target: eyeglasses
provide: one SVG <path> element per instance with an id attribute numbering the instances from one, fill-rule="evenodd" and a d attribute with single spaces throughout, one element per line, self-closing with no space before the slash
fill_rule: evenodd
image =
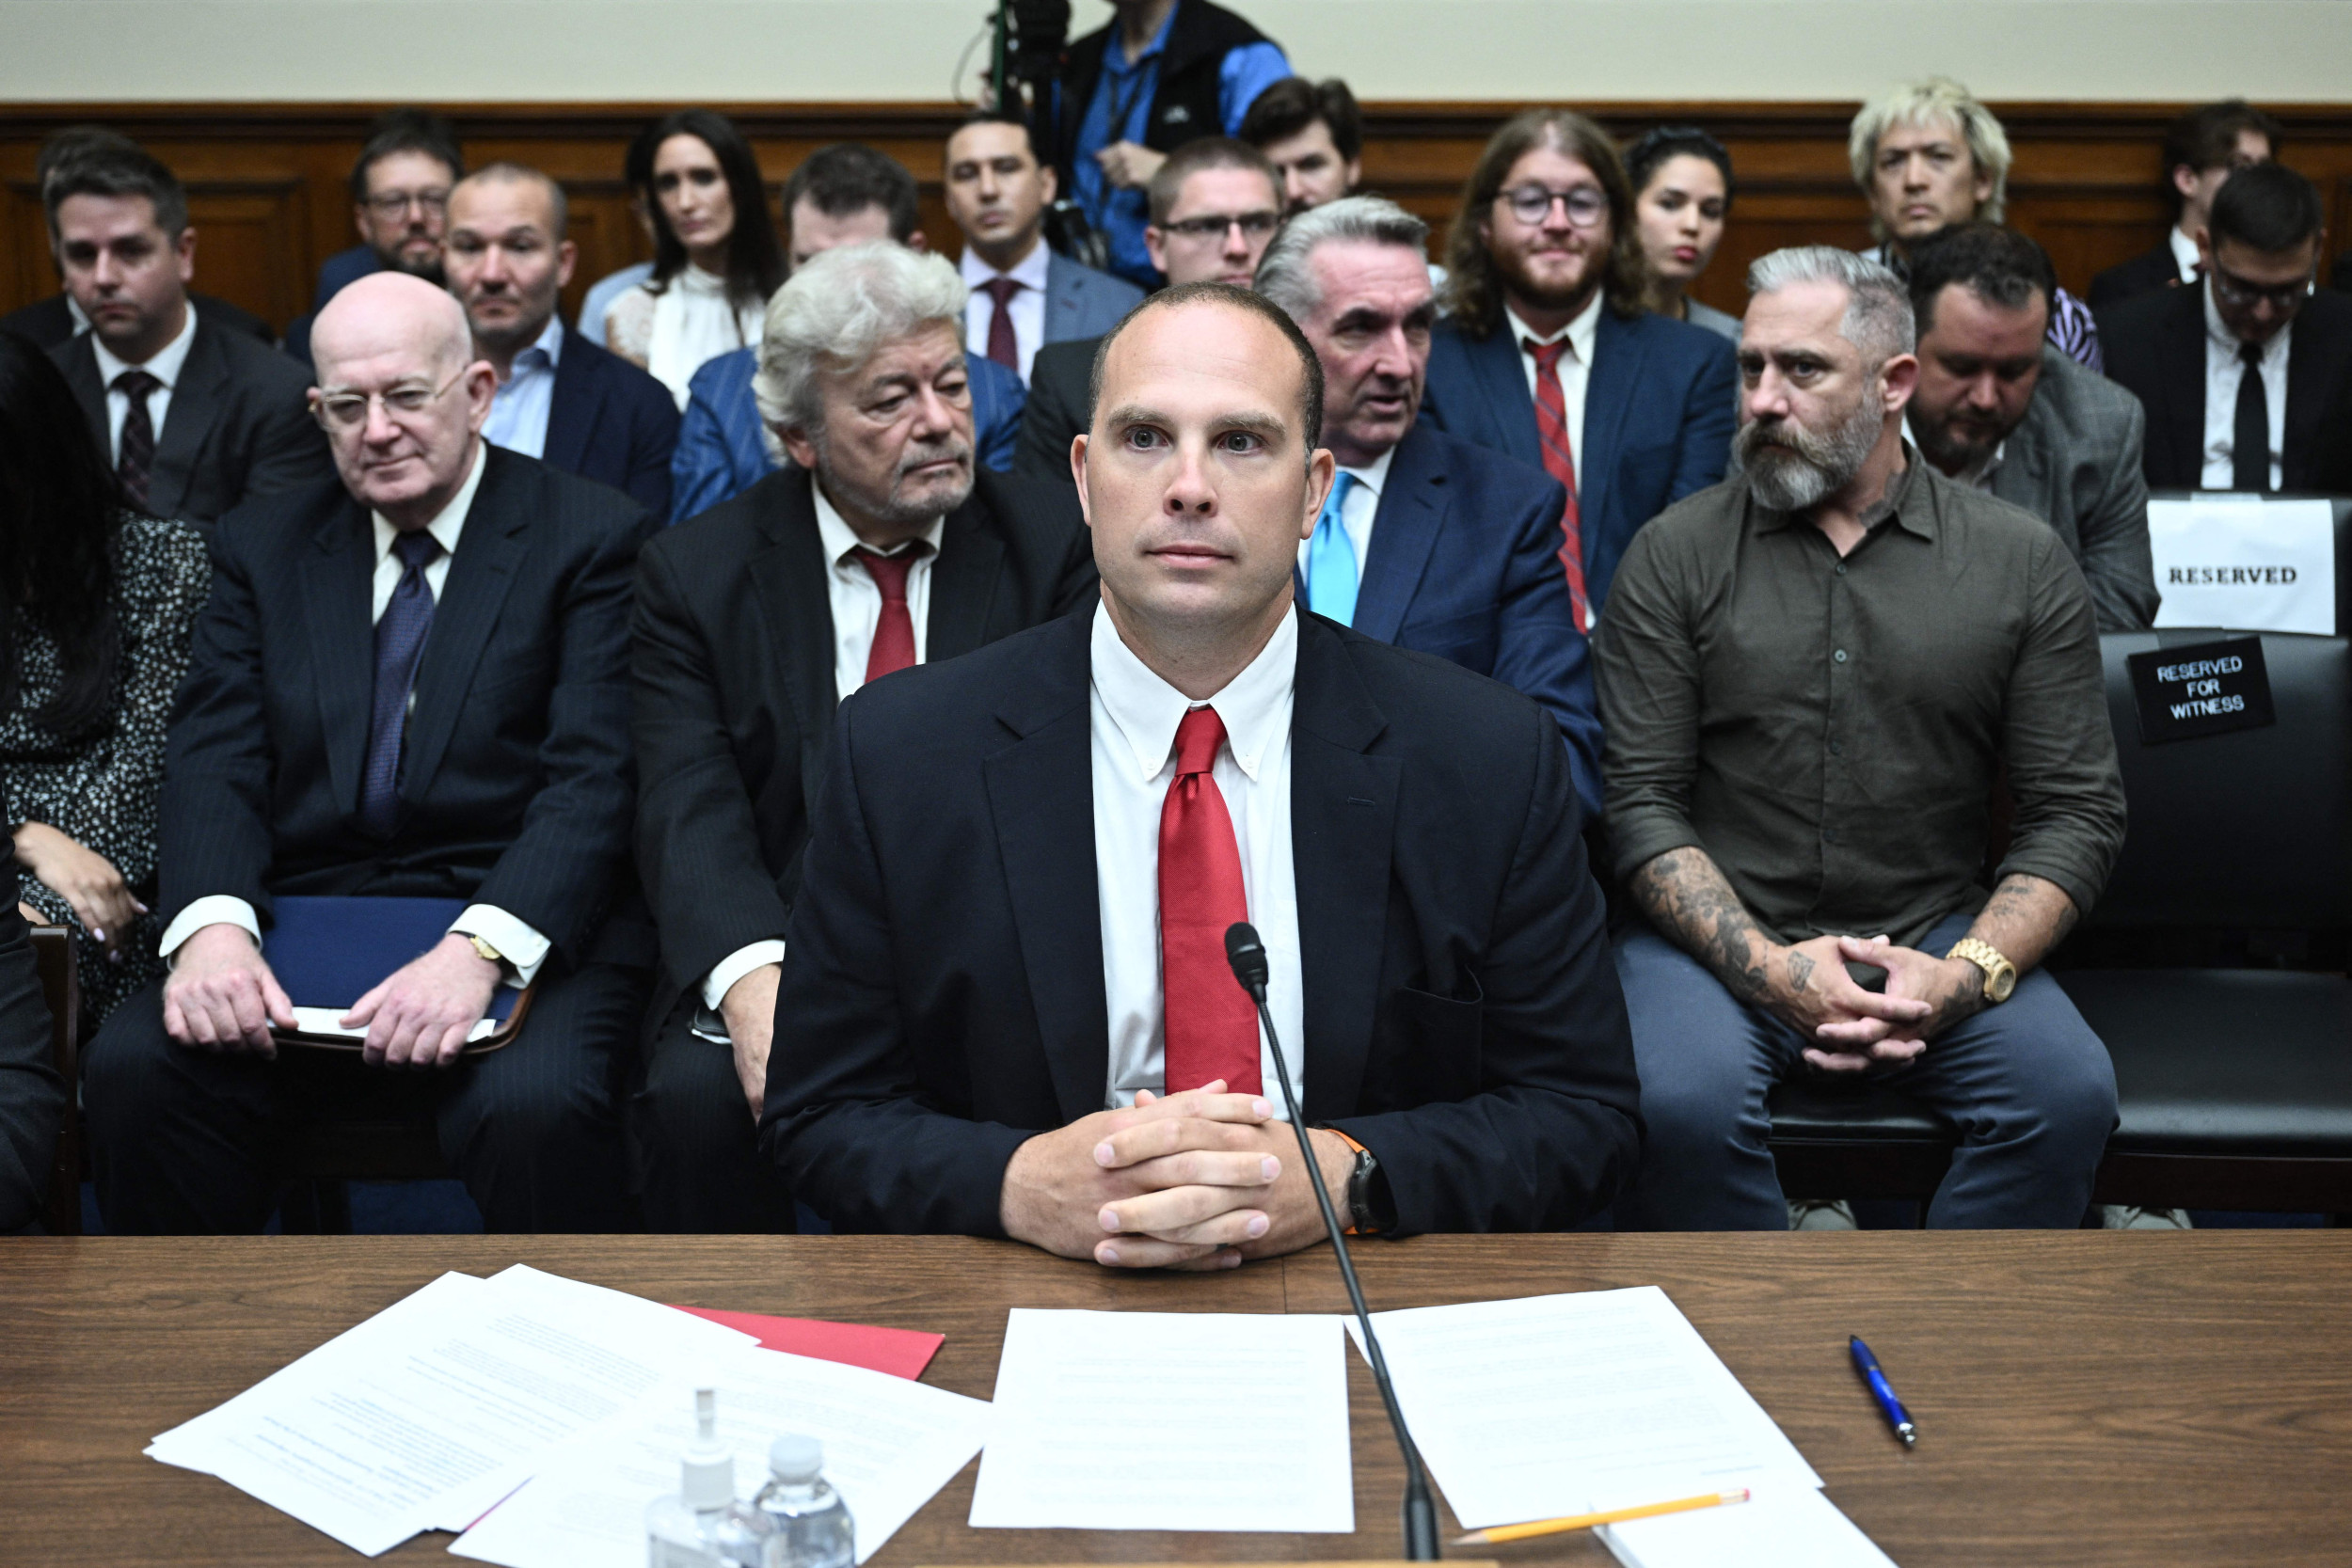
<path id="1" fill-rule="evenodd" d="M 1246 237 L 1253 241 L 1270 236 L 1280 224 L 1280 215 L 1269 209 L 1236 214 L 1210 214 L 1168 222 L 1162 226 L 1165 232 L 1196 240 L 1221 240 L 1232 228 L 1238 227 Z"/>
<path id="2" fill-rule="evenodd" d="M 1597 228 L 1610 208 L 1604 193 L 1587 185 L 1565 191 L 1554 191 L 1541 185 L 1528 184 L 1500 193 L 1497 198 L 1508 205 L 1513 214 L 1520 223 L 1534 227 L 1546 221 L 1555 203 L 1564 205 L 1570 225 L 1579 229 Z"/>
<path id="3" fill-rule="evenodd" d="M 409 192 L 387 192 L 369 198 L 365 204 L 376 216 L 388 220 L 395 220 L 405 215 L 411 204 L 419 207 L 428 215 L 439 214 L 445 212 L 450 191 L 446 188 Z"/>
<path id="4" fill-rule="evenodd" d="M 320 424 L 331 430 L 352 431 L 365 424 L 373 403 L 380 398 L 389 417 L 416 416 L 447 393 L 467 372 L 463 367 L 437 389 L 429 390 L 420 384 L 401 385 L 379 393 L 346 392 L 322 396 L 313 406 Z"/>
<path id="5" fill-rule="evenodd" d="M 2279 311 L 2294 310 L 2314 289 L 2316 267 L 2314 262 L 2313 269 L 2301 279 L 2291 283 L 2268 286 L 2259 285 L 2239 277 L 2217 265 L 2209 270 L 2217 300 L 2241 308 L 2251 308 L 2257 304 L 2266 302 Z"/>

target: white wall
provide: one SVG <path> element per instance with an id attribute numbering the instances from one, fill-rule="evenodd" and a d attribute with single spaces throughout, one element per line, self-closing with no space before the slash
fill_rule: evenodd
<path id="1" fill-rule="evenodd" d="M 2352 97 L 2352 5 L 2343 0 L 1233 0 L 1285 46 L 1305 73 L 1345 75 L 1365 99 L 1753 100 L 1859 98 L 1892 80 L 1934 70 L 1959 75 L 1988 99 L 2195 99 L 2240 94 L 2273 103 Z M 992 0 L 0 0 L 0 101 L 940 101 Z M 1081 32 L 1108 17 L 1105 0 L 1074 0 Z"/>

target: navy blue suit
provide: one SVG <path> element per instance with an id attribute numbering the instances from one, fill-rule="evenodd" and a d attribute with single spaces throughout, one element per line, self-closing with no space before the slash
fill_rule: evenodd
<path id="1" fill-rule="evenodd" d="M 1581 450 L 1576 452 L 1584 580 L 1593 611 L 1600 612 L 1615 570 L 1635 531 L 1669 505 L 1724 479 L 1737 415 L 1738 375 L 1732 343 L 1716 333 L 1648 312 L 1628 319 L 1605 308 L 1600 311 L 1584 406 Z M 1540 469 L 1543 461 L 1522 351 L 1504 326 L 1480 339 L 1456 319 L 1447 317 L 1435 329 L 1421 419 L 1445 433 L 1506 453 Z"/>
<path id="2" fill-rule="evenodd" d="M 1557 721 L 1566 742 L 1577 793 L 1590 820 L 1600 814 L 1600 731 L 1586 639 L 1575 628 L 1565 576 L 1558 563 L 1563 487 L 1540 470 L 1417 424 L 1395 449 L 1376 511 L 1351 626 L 1367 637 L 1439 657 L 1508 685 L 1541 704 Z M 1313 610 L 1300 574 L 1300 603 Z"/>
<path id="3" fill-rule="evenodd" d="M 542 458 L 548 466 L 621 489 L 657 518 L 668 517 L 671 496 L 671 464 L 680 419 L 670 392 L 650 374 L 587 340 L 574 329 L 565 331 L 549 400 Z"/>

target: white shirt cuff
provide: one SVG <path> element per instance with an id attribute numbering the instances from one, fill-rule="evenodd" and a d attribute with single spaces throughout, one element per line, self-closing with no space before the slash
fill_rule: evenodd
<path id="1" fill-rule="evenodd" d="M 230 924 L 246 931 L 259 946 L 262 939 L 257 914 L 249 902 L 233 895 L 207 895 L 190 902 L 163 933 L 158 945 L 158 956 L 167 958 L 200 929 L 214 924 Z"/>
<path id="2" fill-rule="evenodd" d="M 726 993 L 742 977 L 762 965 L 782 963 L 787 947 L 782 940 L 764 940 L 748 944 L 726 957 L 709 972 L 702 989 L 704 1005 L 714 1012 L 718 1011 Z"/>
<path id="3" fill-rule="evenodd" d="M 516 968 L 516 976 L 507 983 L 518 988 L 530 986 L 551 948 L 548 939 L 525 923 L 495 906 L 477 904 L 469 906 L 449 929 L 453 933 L 480 937 L 501 954 Z"/>

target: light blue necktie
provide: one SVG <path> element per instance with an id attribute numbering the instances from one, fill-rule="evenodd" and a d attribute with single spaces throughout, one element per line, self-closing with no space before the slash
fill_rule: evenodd
<path id="1" fill-rule="evenodd" d="M 1309 544 L 1307 576 L 1310 610 L 1343 625 L 1352 625 L 1359 591 L 1359 571 L 1354 548 L 1341 517 L 1345 499 L 1356 479 L 1344 471 L 1338 473 Z"/>

